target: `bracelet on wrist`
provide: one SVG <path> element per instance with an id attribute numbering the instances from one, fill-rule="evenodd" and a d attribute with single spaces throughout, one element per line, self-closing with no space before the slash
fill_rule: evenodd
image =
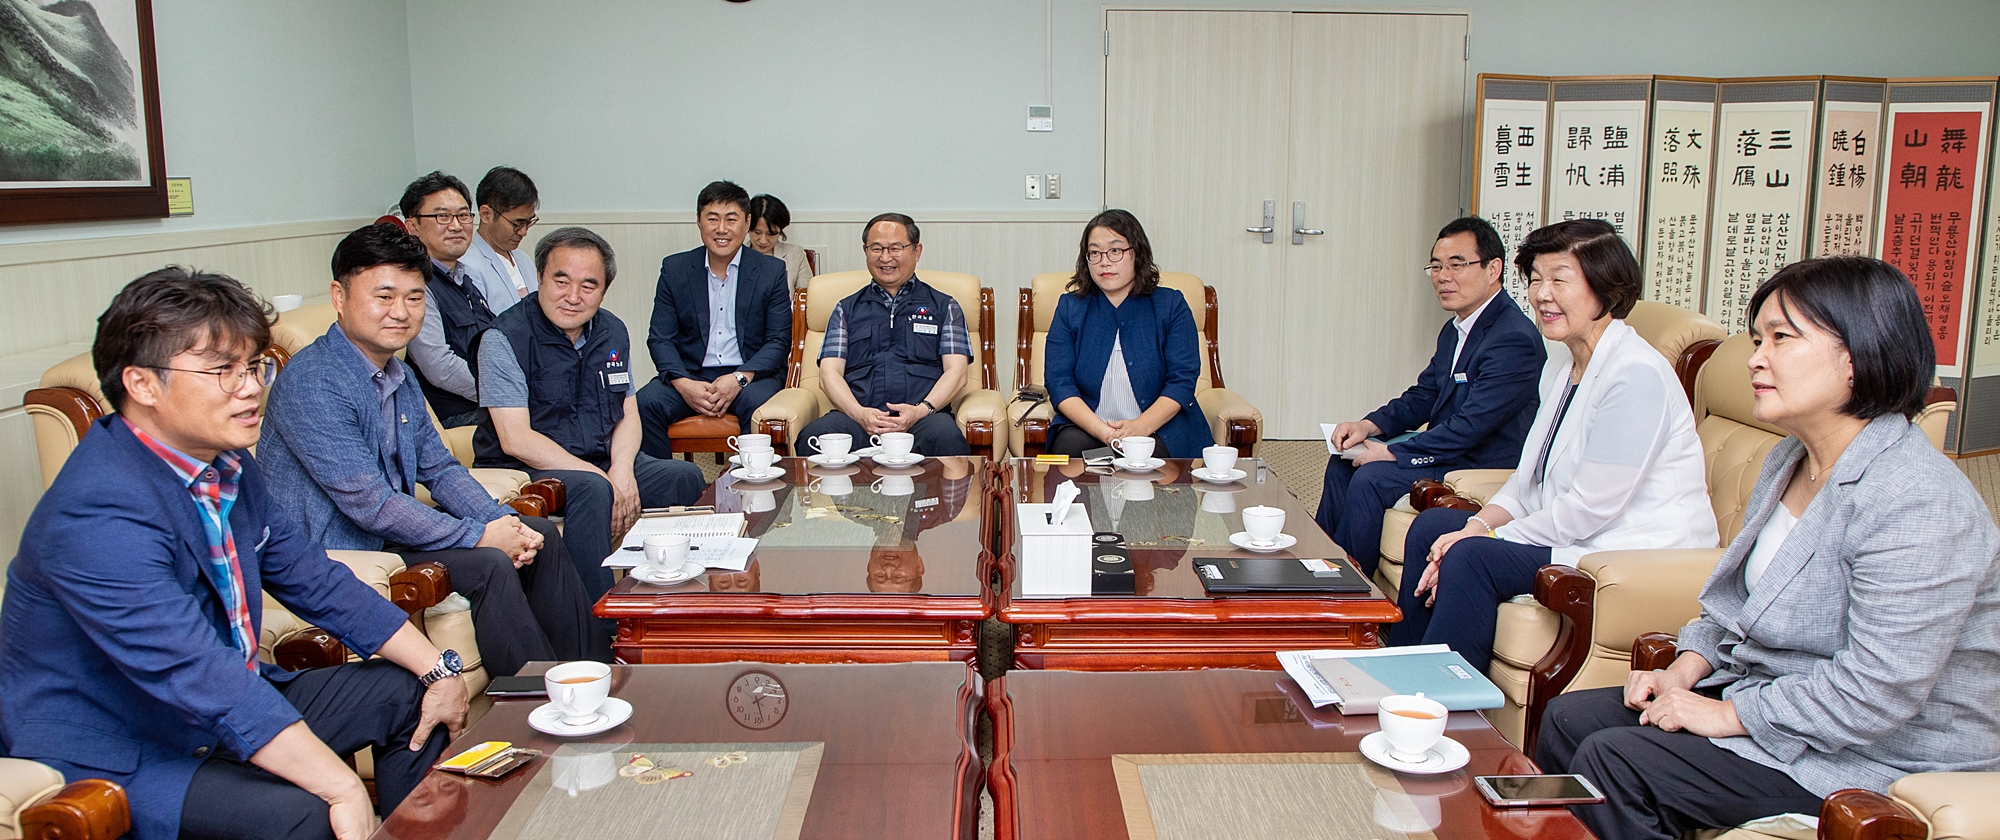
<path id="1" fill-rule="evenodd" d="M 1476 514 L 1468 518 L 1468 522 L 1477 522 L 1482 529 L 1488 532 L 1489 535 L 1496 529 L 1485 520 Z"/>

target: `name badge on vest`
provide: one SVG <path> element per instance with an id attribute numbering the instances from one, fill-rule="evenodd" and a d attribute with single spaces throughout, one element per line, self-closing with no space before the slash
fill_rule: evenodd
<path id="1" fill-rule="evenodd" d="M 1454 373 L 1454 382 L 1459 383 L 1465 383 L 1469 380 L 1467 374 L 1464 372 Z"/>
<path id="2" fill-rule="evenodd" d="M 937 335 L 939 331 L 938 325 L 927 323 L 919 323 L 913 322 L 911 328 L 915 333 L 931 335 Z"/>
<path id="3" fill-rule="evenodd" d="M 612 386 L 617 386 L 628 385 L 631 380 L 631 376 L 629 372 L 610 373 L 606 378 L 608 384 Z"/>

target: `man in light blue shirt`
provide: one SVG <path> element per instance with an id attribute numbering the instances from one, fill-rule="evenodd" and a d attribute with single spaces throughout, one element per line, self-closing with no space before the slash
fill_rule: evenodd
<path id="1" fill-rule="evenodd" d="M 501 314 L 538 287 L 532 257 L 519 247 L 529 230 L 537 222 L 538 192 L 533 181 L 524 173 L 511 167 L 501 166 L 490 170 L 477 185 L 475 193 L 479 216 L 477 233 L 462 261 L 465 272 L 477 284 L 493 314 Z"/>

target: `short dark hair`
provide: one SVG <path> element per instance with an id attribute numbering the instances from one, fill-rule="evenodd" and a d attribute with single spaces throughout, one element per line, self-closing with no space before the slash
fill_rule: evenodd
<path id="1" fill-rule="evenodd" d="M 487 172 L 476 188 L 476 207 L 491 207 L 498 213 L 505 213 L 513 209 L 539 203 L 538 191 L 531 178 L 516 168 L 498 165 Z"/>
<path id="2" fill-rule="evenodd" d="M 571 226 L 557 229 L 544 236 L 536 245 L 534 257 L 537 276 L 545 270 L 549 254 L 557 247 L 595 248 L 603 261 L 605 271 L 604 284 L 607 289 L 615 279 L 617 268 L 615 256 L 612 247 L 601 236 L 590 230 L 582 227 Z"/>
<path id="3" fill-rule="evenodd" d="M 792 223 L 787 206 L 777 197 L 767 194 L 761 194 L 750 198 L 747 211 L 751 228 L 755 228 L 759 220 L 767 221 L 774 231 L 780 233 Z"/>
<path id="4" fill-rule="evenodd" d="M 1517 249 L 1515 263 L 1523 279 L 1531 278 L 1535 259 L 1539 255 L 1568 253 L 1574 256 L 1582 269 L 1587 283 L 1603 310 L 1615 318 L 1625 318 L 1638 300 L 1642 289 L 1639 267 L 1629 246 L 1610 223 L 1600 219 L 1575 219 L 1548 225 L 1531 232 Z"/>
<path id="5" fill-rule="evenodd" d="M 1776 300 L 1786 321 L 1796 325 L 1795 316 L 1837 336 L 1849 352 L 1852 366 L 1852 392 L 1840 412 L 1865 420 L 1897 412 L 1910 419 L 1922 411 L 1935 370 L 1935 348 L 1922 306 L 1911 281 L 1892 264 L 1866 257 L 1844 256 L 1805 260 L 1785 266 L 1758 287 L 1751 298 L 1748 311 L 1754 331 L 1756 314 L 1767 300 Z"/>
<path id="6" fill-rule="evenodd" d="M 331 260 L 333 279 L 343 285 L 355 275 L 377 266 L 388 265 L 424 274 L 431 258 L 421 241 L 401 228 L 384 223 L 366 225 L 350 233 L 337 245 Z"/>
<path id="7" fill-rule="evenodd" d="M 913 245 L 920 244 L 920 232 L 916 223 L 910 216 L 899 213 L 882 213 L 869 220 L 864 226 L 862 234 L 862 242 L 866 244 L 868 232 L 877 224 L 883 222 L 894 222 L 904 227 L 909 243 Z"/>
<path id="8" fill-rule="evenodd" d="M 216 348 L 247 345 L 259 356 L 271 345 L 272 308 L 239 282 L 224 275 L 169 266 L 137 278 L 120 291 L 100 318 L 91 354 L 101 391 L 116 410 L 122 410 L 127 396 L 122 380 L 124 369 L 136 366 L 162 371 L 174 356 L 202 345 Z"/>
<path id="9" fill-rule="evenodd" d="M 1088 222 L 1083 231 L 1074 272 L 1067 285 L 1067 291 L 1083 299 L 1101 291 L 1091 274 L 1087 258 L 1090 235 L 1096 228 L 1105 228 L 1124 238 L 1132 249 L 1129 258 L 1133 261 L 1135 276 L 1132 293 L 1143 296 L 1151 294 L 1159 285 L 1160 271 L 1154 261 L 1150 244 L 1141 224 L 1132 213 L 1123 209 L 1112 208 L 1099 213 Z"/>
<path id="10" fill-rule="evenodd" d="M 702 189 L 698 195 L 696 209 L 698 213 L 713 204 L 726 202 L 735 204 L 747 217 L 750 212 L 750 197 L 746 190 L 733 182 L 725 180 L 719 180 L 710 183 Z"/>
<path id="11" fill-rule="evenodd" d="M 411 218 L 418 211 L 424 198 L 435 193 L 448 189 L 457 191 L 470 205 L 472 201 L 472 195 L 460 179 L 439 171 L 432 171 L 411 182 L 405 189 L 398 208 L 405 219 Z"/>
<path id="12" fill-rule="evenodd" d="M 1483 218 L 1475 216 L 1465 216 L 1448 223 L 1438 233 L 1435 239 L 1440 240 L 1463 233 L 1470 233 L 1474 236 L 1477 254 L 1482 265 L 1491 261 L 1505 258 L 1505 249 L 1502 241 L 1496 230 Z"/>

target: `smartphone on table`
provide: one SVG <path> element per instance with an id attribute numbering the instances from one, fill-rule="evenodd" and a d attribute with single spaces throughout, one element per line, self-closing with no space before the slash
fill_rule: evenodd
<path id="1" fill-rule="evenodd" d="M 1530 775 L 1478 776 L 1473 780 L 1481 795 L 1494 807 L 1516 807 L 1597 804 L 1604 802 L 1604 796 L 1585 777 L 1573 774 L 1557 775 Z"/>
<path id="2" fill-rule="evenodd" d="M 489 696 L 500 698 L 546 696 L 546 686 L 543 676 L 516 676 L 494 677 L 484 692 Z"/>

